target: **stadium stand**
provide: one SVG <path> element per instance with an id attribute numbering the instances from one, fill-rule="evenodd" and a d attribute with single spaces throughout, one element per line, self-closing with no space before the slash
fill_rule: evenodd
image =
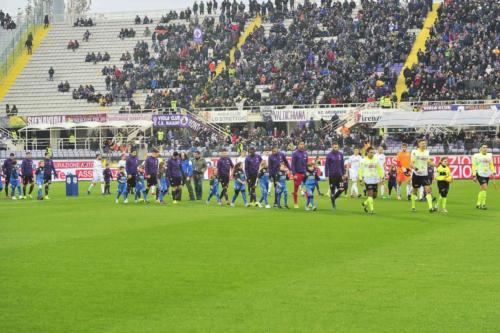
<path id="1" fill-rule="evenodd" d="M 430 38 L 426 41 L 425 50 L 418 51 L 418 64 L 405 70 L 404 74 L 409 90 L 404 100 L 465 100 L 496 99 L 500 82 L 499 62 L 500 52 L 498 41 L 500 30 L 500 23 L 498 19 L 500 11 L 500 2 L 492 0 L 446 1 L 443 6 L 438 9 L 438 21 L 430 31 Z"/>
<path id="2" fill-rule="evenodd" d="M 235 50 L 234 59 L 225 59 L 225 63 L 231 65 L 213 80 L 196 103 L 196 107 L 215 107 L 244 105 L 269 105 L 361 102 L 374 101 L 387 94 L 391 94 L 406 56 L 412 45 L 414 35 L 429 9 L 427 1 L 414 0 L 409 2 L 408 7 L 400 6 L 398 1 L 375 2 L 371 1 L 324 3 L 322 8 L 316 3 L 299 4 L 296 11 L 282 13 L 272 9 L 271 14 L 264 18 L 264 23 L 249 36 L 240 50 Z M 161 101 L 162 91 L 147 97 L 146 108 L 167 107 L 171 100 Z M 183 82 L 188 91 L 174 100 L 194 100 L 193 91 L 199 92 L 199 87 L 192 88 L 191 82 Z M 164 88 L 154 76 L 151 80 L 155 88 Z"/>
<path id="3" fill-rule="evenodd" d="M 247 7 L 236 2 L 225 1 L 216 13 L 205 8 L 202 16 L 200 6 L 180 12 L 168 11 L 160 16 L 130 14 L 129 17 L 80 19 L 70 24 L 55 23 L 3 100 L 3 104 L 16 105 L 20 115 L 79 113 L 177 112 L 182 108 L 197 112 L 219 108 L 223 110 L 254 109 L 259 112 L 267 106 L 287 105 L 293 109 L 307 105 L 340 106 L 349 103 L 374 103 L 354 107 L 381 106 L 388 109 L 396 106 L 396 83 L 409 54 L 431 10 L 432 2 L 426 0 L 384 1 L 362 0 L 338 2 L 324 0 L 316 2 L 295 2 L 293 11 L 281 7 L 281 3 L 251 1 Z M 426 51 L 418 54 L 419 64 L 403 71 L 409 91 L 402 100 L 495 98 L 498 90 L 498 21 L 494 18 L 500 6 L 490 0 L 473 0 L 474 6 L 462 0 L 453 0 L 439 8 L 437 26 L 431 30 Z M 225 137 L 205 129 L 195 133 L 184 129 L 167 131 L 165 142 L 161 142 L 165 151 L 200 149 L 210 156 L 222 148 L 230 148 L 235 155 L 242 145 L 253 144 L 262 151 L 275 144 L 286 152 L 303 139 L 310 151 L 324 153 L 333 141 L 338 141 L 347 153 L 355 145 L 368 141 L 373 145 L 384 145 L 389 153 L 396 152 L 402 142 L 412 143 L 422 133 L 393 131 L 385 133 L 354 121 L 345 127 L 347 120 L 304 123 L 289 128 L 258 118 L 255 128 L 233 123 L 228 130 L 231 135 Z M 105 134 L 103 151 L 117 156 L 131 146 L 139 146 L 144 149 L 159 144 L 154 133 L 145 134 L 139 130 L 125 133 L 113 130 Z M 427 134 L 433 153 L 462 153 L 467 151 L 470 133 L 463 131 L 453 133 L 438 130 Z M 94 141 L 83 149 L 53 149 L 56 157 L 92 157 L 100 145 Z M 486 132 L 475 136 L 498 147 L 498 138 Z M 447 48 L 450 43 L 460 49 L 471 48 L 472 54 L 466 55 Z M 196 26 L 202 30 L 202 44 L 193 40 Z M 109 54 L 109 61 L 102 62 L 100 55 Z M 53 80 L 49 80 L 49 67 L 54 69 Z M 494 9 L 490 13 L 485 8 L 489 5 Z M 119 134 L 127 139 L 115 140 Z M 354 111 L 346 114 L 352 118 Z"/>
<path id="4" fill-rule="evenodd" d="M 132 52 L 135 44 L 143 39 L 142 34 L 147 25 L 136 27 L 137 36 L 133 38 L 119 39 L 118 34 L 122 28 L 127 27 L 132 28 L 135 24 L 129 20 L 110 20 L 100 22 L 96 26 L 72 27 L 62 23 L 55 23 L 38 49 L 10 89 L 7 95 L 2 102 L 6 104 L 16 104 L 19 110 L 19 114 L 38 113 L 58 113 L 76 109 L 86 112 L 96 112 L 101 110 L 100 105 L 82 100 L 74 100 L 70 93 L 59 93 L 57 87 L 59 81 L 68 81 L 72 87 L 92 85 L 97 92 L 106 93 L 105 82 L 101 75 L 101 69 L 100 65 L 85 62 L 85 55 L 89 52 L 108 52 L 110 56 L 109 64 L 121 67 L 120 56 L 125 51 Z M 67 49 L 68 40 L 73 40 L 81 38 L 87 29 L 92 35 L 88 43 L 82 43 L 79 48 L 74 51 Z M 54 81 L 48 81 L 48 71 L 50 67 L 55 69 Z M 119 103 L 106 108 L 107 111 L 119 110 Z"/>

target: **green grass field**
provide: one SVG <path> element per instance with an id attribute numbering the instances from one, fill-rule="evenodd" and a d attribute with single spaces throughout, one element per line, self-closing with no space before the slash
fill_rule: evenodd
<path id="1" fill-rule="evenodd" d="M 114 204 L 114 197 L 103 197 L 96 193 L 66 199 L 62 183 L 53 186 L 50 201 L 11 201 L 0 198 L 0 333 L 17 332 L 222 332 L 500 332 L 500 194 L 491 188 L 488 194 L 489 211 L 479 211 L 474 208 L 478 186 L 470 182 L 453 182 L 449 197 L 448 214 L 429 214 L 424 203 L 418 203 L 418 213 L 411 213 L 409 201 L 376 199 L 375 204 L 376 216 L 365 215 L 358 199 L 340 199 L 336 213 L 331 211 L 328 198 L 318 199 L 319 211 L 243 208 L 240 200 L 235 208 L 184 201 L 177 206 Z M 87 184 L 81 183 L 80 193 L 84 193 Z"/>

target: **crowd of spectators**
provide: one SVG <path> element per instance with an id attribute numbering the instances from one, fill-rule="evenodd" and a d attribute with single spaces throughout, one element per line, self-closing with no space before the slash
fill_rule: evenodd
<path id="1" fill-rule="evenodd" d="M 73 99 L 82 99 L 87 100 L 87 102 L 97 103 L 101 106 L 107 106 L 112 105 L 113 101 L 113 96 L 109 93 L 104 94 L 100 93 L 96 93 L 95 88 L 91 85 L 85 85 L 87 86 L 80 85 L 78 89 L 74 89 L 72 93 Z"/>
<path id="2" fill-rule="evenodd" d="M 12 30 L 16 29 L 16 23 L 15 23 L 10 15 L 11 14 L 6 13 L 1 10 L 0 11 L 0 26 L 4 29 L 8 30 Z"/>
<path id="3" fill-rule="evenodd" d="M 215 1 L 195 2 L 192 7 L 179 13 L 171 11 L 162 17 L 151 35 L 151 40 L 138 42 L 132 53 L 124 53 L 120 59 L 123 65 L 103 68 L 107 89 L 114 98 L 130 101 L 134 92 L 140 90 L 148 92 L 144 109 L 241 106 L 360 103 L 395 98 L 390 94 L 394 91 L 398 75 L 415 39 L 413 29 L 419 29 L 432 5 L 430 0 L 408 0 L 403 3 L 398 0 L 362 0 L 358 2 L 325 0 L 313 3 L 307 0 L 297 5 L 292 1 L 278 0 L 248 1 L 248 10 L 243 2 L 224 0 L 219 4 Z M 439 19 L 427 44 L 428 51 L 419 53 L 420 65 L 404 71 L 410 90 L 402 98 L 446 99 L 483 97 L 488 90 L 489 95 L 495 95 L 499 81 L 497 44 L 499 25 L 495 17 L 499 5 L 492 0 L 451 0 L 439 11 Z M 272 27 L 262 26 L 253 31 L 239 50 L 234 51 L 234 58 L 229 57 L 230 51 L 237 43 L 247 22 L 258 13 Z M 102 56 L 89 53 L 85 60 L 93 63 L 109 60 L 107 53 Z M 193 29 L 200 27 L 203 34 L 201 42 L 193 40 Z M 147 16 L 142 19 L 137 15 L 135 24 L 148 24 L 152 22 Z M 120 38 L 126 38 L 134 29 L 121 29 Z M 222 61 L 226 64 L 219 76 L 216 71 Z M 470 55 L 459 50 L 470 49 Z M 186 24 L 175 20 L 187 20 Z"/>
<path id="4" fill-rule="evenodd" d="M 448 154 L 458 153 L 465 154 L 472 154 L 474 148 L 477 148 L 477 142 L 485 142 L 491 147 L 500 148 L 500 138 L 491 132 L 466 132 L 462 131 L 455 133 L 426 133 L 392 132 L 387 135 L 382 135 L 378 129 L 374 129 L 367 125 L 359 125 L 342 134 L 319 127 L 315 127 L 306 121 L 287 133 L 283 127 L 272 127 L 270 131 L 267 125 L 250 128 L 245 125 L 238 126 L 234 125 L 226 127 L 227 135 L 220 135 L 205 129 L 196 132 L 185 128 L 168 129 L 163 132 L 161 141 L 156 133 L 149 139 L 143 138 L 143 142 L 150 147 L 161 145 L 165 150 L 191 151 L 202 150 L 208 157 L 213 153 L 217 154 L 223 148 L 238 154 L 252 146 L 261 152 L 270 151 L 272 147 L 277 147 L 281 150 L 289 152 L 295 150 L 299 142 L 304 142 L 307 150 L 311 152 L 317 151 L 319 155 L 330 149 L 333 142 L 337 142 L 345 154 L 350 156 L 355 148 L 377 147 L 381 146 L 386 150 L 394 152 L 399 150 L 402 143 L 406 143 L 411 147 L 416 147 L 417 140 L 421 138 L 427 139 L 429 148 L 437 148 L 441 153 Z"/>
<path id="5" fill-rule="evenodd" d="M 78 41 L 75 39 L 76 40 L 71 40 L 68 42 L 67 49 L 69 49 L 73 50 L 73 52 L 77 49 L 78 49 L 80 45 Z"/>
<path id="6" fill-rule="evenodd" d="M 187 108 L 191 106 L 194 100 L 210 77 L 208 70 L 210 64 L 224 58 L 229 64 L 229 51 L 237 43 L 247 21 L 249 17 L 245 12 L 235 16 L 234 20 L 221 15 L 218 19 L 211 16 L 206 16 L 200 21 L 195 18 L 187 24 L 159 24 L 155 29 L 151 37 L 151 45 L 145 41 L 139 41 L 133 51 L 132 60 L 129 54 L 125 53 L 120 59 L 124 62 L 122 68 L 103 69 L 103 73 L 109 83 L 113 96 L 125 96 L 128 100 L 137 89 L 152 91 L 147 100 L 147 107 L 153 109 L 170 107 L 174 105 Z M 201 43 L 193 41 L 193 29 L 197 26 L 201 27 L 203 34 L 203 39 Z"/>
<path id="7" fill-rule="evenodd" d="M 100 53 L 102 52 L 98 52 L 97 55 L 93 52 L 88 52 L 85 58 L 85 62 L 93 62 L 94 64 L 98 62 L 106 62 L 110 60 L 110 56 L 108 52 L 106 52 L 103 54 Z"/>
<path id="8" fill-rule="evenodd" d="M 439 9 L 437 22 L 430 32 L 430 37 L 427 41 L 425 51 L 420 50 L 418 54 L 418 64 L 411 68 L 405 68 L 404 73 L 408 92 L 403 96 L 403 100 L 472 100 L 497 98 L 500 85 L 500 48 L 499 44 L 500 30 L 500 2 L 493 0 L 453 0 L 444 2 Z"/>
<path id="9" fill-rule="evenodd" d="M 126 38 L 134 38 L 136 34 L 135 30 L 131 28 L 122 28 L 118 36 L 122 40 Z"/>
<path id="10" fill-rule="evenodd" d="M 428 11 L 427 1 L 414 0 L 410 2 L 414 7 L 419 5 L 421 9 L 410 13 L 408 7 L 401 6 L 397 0 L 375 1 L 363 0 L 356 16 L 352 18 L 355 3 L 325 1 L 322 7 L 307 1 L 299 6 L 291 15 L 292 23 L 287 28 L 282 19 L 274 19 L 275 14 L 270 17 L 271 22 L 276 20 L 268 35 L 264 27 L 259 28 L 251 34 L 242 48 L 242 57 L 237 51 L 235 63 L 214 82 L 202 99 L 200 106 L 232 106 L 242 103 L 249 105 L 310 104 L 320 103 L 327 104 L 366 102 L 374 101 L 394 89 L 400 67 L 394 65 L 403 63 L 413 43 L 414 35 L 407 30 L 414 28 L 416 23 L 424 18 Z"/>
<path id="11" fill-rule="evenodd" d="M 216 107 L 250 105 L 321 104 L 354 103 L 375 101 L 393 91 L 401 68 L 413 44 L 415 36 L 410 30 L 420 27 L 430 7 L 428 0 L 409 0 L 404 6 L 397 0 L 361 0 L 361 8 L 356 8 L 356 2 L 324 0 L 320 4 L 307 1 L 296 6 L 293 2 L 280 0 L 259 2 L 255 0 L 250 1 L 248 11 L 242 2 L 224 0 L 221 4 L 219 17 L 211 16 L 196 17 L 201 13 L 201 1 L 180 14 L 173 11 L 162 17 L 151 38 L 152 46 L 145 42 L 139 42 L 134 49 L 132 62 L 129 56 L 121 60 L 125 62 L 120 77 L 110 75 L 112 82 L 116 81 L 117 89 L 121 91 L 124 83 L 128 83 L 126 89 L 151 91 L 146 100 L 145 108 L 196 107 Z M 234 63 L 229 57 L 229 51 L 238 41 L 247 21 L 257 13 L 265 15 L 264 20 L 272 25 L 269 32 L 262 26 L 256 29 L 247 39 L 242 48 L 234 52 Z M 201 26 L 203 33 L 203 43 L 193 42 L 193 28 Z M 227 65 L 220 75 L 216 76 L 216 68 L 222 60 Z M 188 24 L 177 24 L 172 21 L 187 18 Z M 215 3 L 211 1 L 211 14 L 214 10 Z"/>
<path id="12" fill-rule="evenodd" d="M 90 27 L 95 26 L 95 24 L 91 18 L 86 19 L 84 18 L 79 18 L 75 21 L 74 26 L 75 27 Z"/>

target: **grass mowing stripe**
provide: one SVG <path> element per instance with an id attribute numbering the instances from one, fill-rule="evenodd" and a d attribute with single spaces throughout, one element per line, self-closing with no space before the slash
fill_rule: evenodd
<path id="1" fill-rule="evenodd" d="M 450 193 L 449 214 L 428 214 L 423 203 L 418 205 L 419 213 L 411 214 L 408 201 L 376 200 L 376 215 L 368 216 L 361 212 L 360 200 L 341 199 L 338 212 L 330 212 L 328 197 L 317 197 L 320 210 L 314 213 L 301 210 L 280 211 L 239 207 L 233 208 L 184 202 L 174 207 L 115 205 L 112 198 L 94 195 L 71 199 L 62 198 L 62 186 L 58 183 L 53 189 L 53 200 L 46 202 L 13 202 L 0 200 L 3 217 L 0 223 L 0 307 L 0 331 L 5 332 L 36 331 L 77 332 L 235 331 L 239 332 L 342 331 L 493 331 L 500 326 L 495 315 L 500 288 L 495 282 L 499 274 L 494 254 L 498 253 L 499 215 L 494 204 L 499 197 L 497 192 L 489 192 L 490 211 L 473 210 L 477 186 L 469 182 L 455 182 Z M 23 210 L 9 208 L 20 206 L 29 207 Z"/>

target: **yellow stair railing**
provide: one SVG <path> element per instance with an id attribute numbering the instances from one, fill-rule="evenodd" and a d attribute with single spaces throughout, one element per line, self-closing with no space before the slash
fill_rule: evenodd
<path id="1" fill-rule="evenodd" d="M 429 37 L 431 29 L 435 23 L 437 19 L 437 13 L 440 3 L 434 3 L 431 11 L 429 11 L 423 23 L 423 27 L 418 35 L 408 56 L 402 68 L 397 80 L 396 87 L 396 95 L 398 99 L 398 103 L 401 99 L 401 96 L 407 89 L 405 78 L 403 74 L 405 68 L 411 68 L 414 64 L 418 64 L 418 59 L 417 55 L 420 50 L 425 51 L 425 47 L 426 41 Z"/>
<path id="2" fill-rule="evenodd" d="M 13 60 L 14 64 L 9 70 L 7 74 L 4 78 L 0 83 L 0 102 L 5 97 L 13 84 L 30 60 L 32 55 L 28 55 L 26 48 L 20 56 Z M 45 38 L 50 29 L 50 27 L 43 29 L 40 25 L 35 31 L 33 37 L 32 53 L 34 54 L 42 42 Z M 24 47 L 24 42 L 26 39 L 18 41 L 23 44 L 19 47 Z"/>

